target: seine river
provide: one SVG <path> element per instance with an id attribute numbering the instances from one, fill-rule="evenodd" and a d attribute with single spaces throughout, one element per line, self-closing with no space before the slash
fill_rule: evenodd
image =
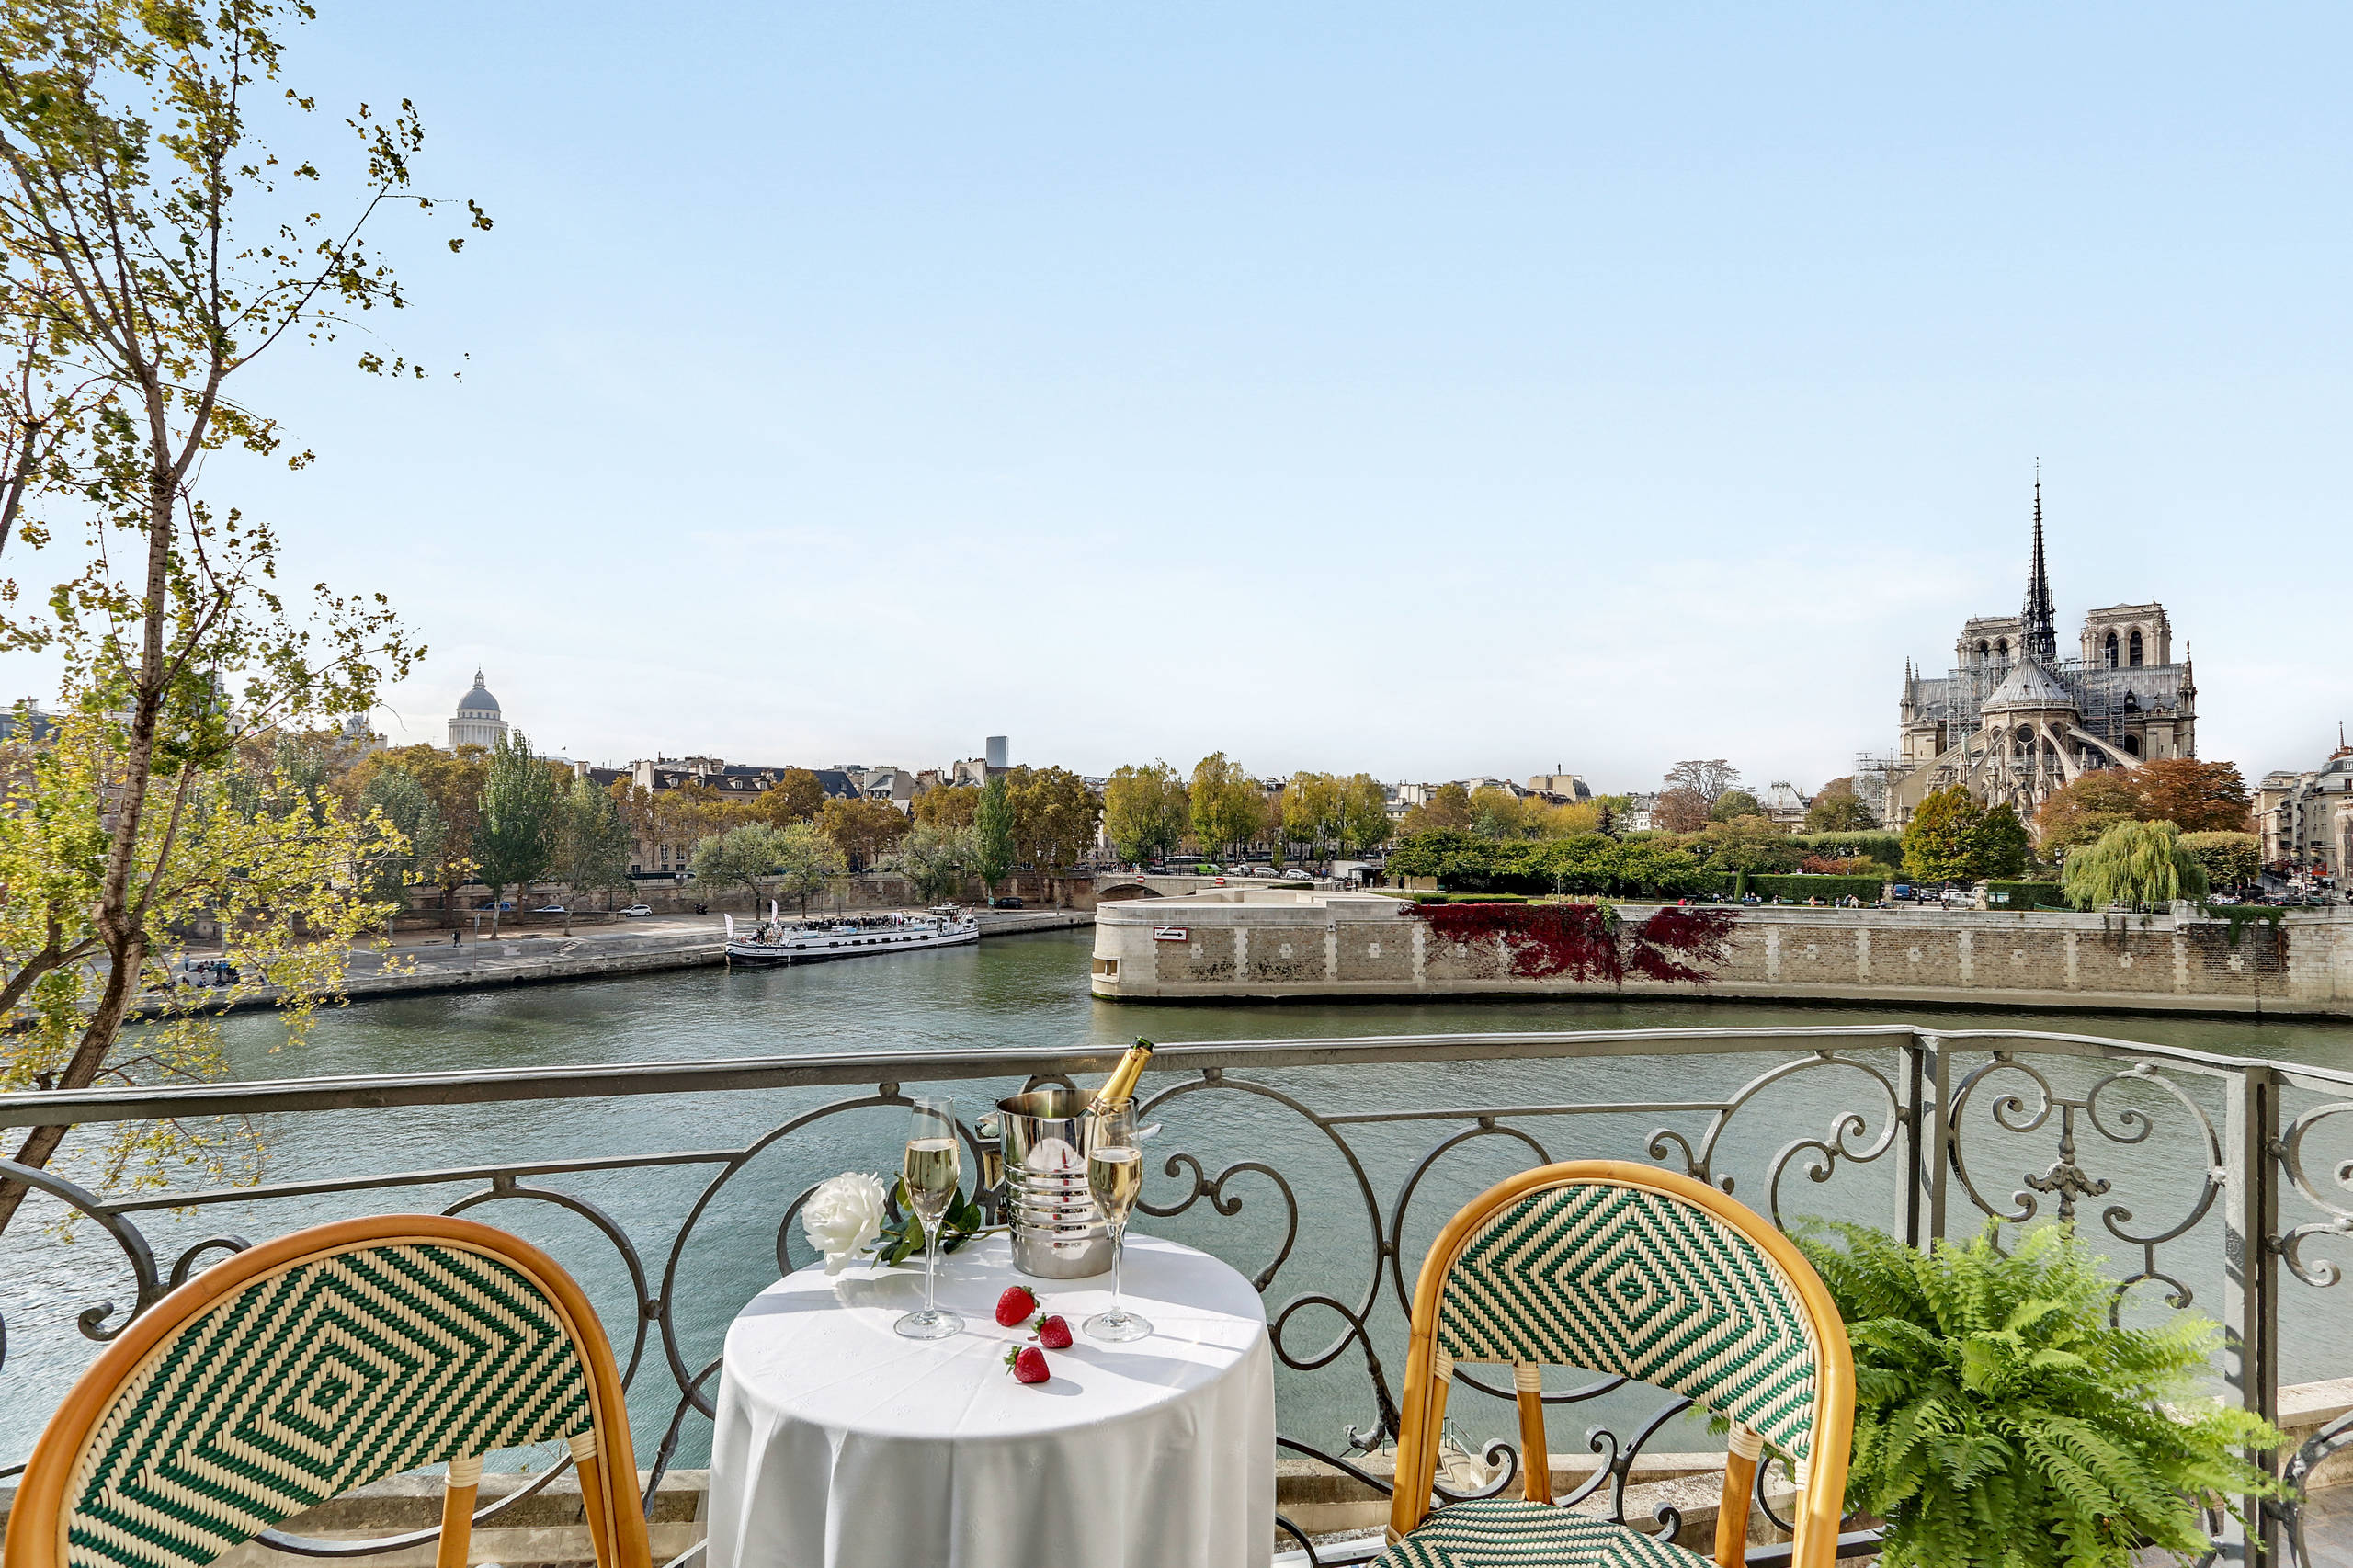
<path id="1" fill-rule="evenodd" d="M 1896 1009 L 1797 1007 L 1646 999 L 1459 1004 L 1173 1007 L 1096 1003 L 1086 990 L 1091 931 L 992 938 L 977 948 L 779 971 L 695 971 L 359 1005 L 325 1017 L 307 1044 L 283 1051 L 269 1017 L 233 1019 L 229 1040 L 235 1075 L 257 1078 L 920 1049 L 1071 1048 L 1124 1041 L 1412 1034 L 1441 1031 L 1851 1024 L 1905 1017 Z M 761 1093 L 274 1118 L 257 1129 L 267 1148 L 266 1181 L 741 1145 L 836 1092 Z M 1320 1111 L 1578 1102 L 1670 1108 L 1526 1121 L 1553 1156 L 1639 1156 L 1662 1127 L 1697 1142 L 1709 1118 L 1673 1104 L 1728 1096 L 1778 1057 L 1716 1057 L 1296 1071 L 1265 1076 Z M 797 1192 L 835 1171 L 893 1166 L 904 1114 L 875 1110 L 838 1116 L 764 1153 L 716 1199 L 680 1258 L 674 1297 L 686 1361 L 696 1370 L 716 1355 L 729 1317 L 774 1276 L 777 1218 Z M 1194 1151 L 1211 1173 L 1241 1159 L 1272 1162 L 1291 1180 L 1302 1211 L 1296 1244 L 1267 1293 L 1270 1311 L 1308 1290 L 1359 1300 L 1370 1264 L 1370 1228 L 1347 1166 L 1319 1129 L 1267 1097 L 1215 1091 L 1188 1095 L 1166 1109 L 1160 1149 Z M 91 1349 L 73 1324 L 85 1306 L 126 1299 L 127 1272 L 104 1235 L 85 1225 L 69 1244 L 19 1228 L 0 1277 L 7 1358 L 0 1372 L 0 1467 L 16 1462 Z M 2118 1147 L 2078 1127 L 2081 1163 L 2115 1191 L 2086 1202 L 2087 1232 L 2110 1203 L 2133 1211 L 2118 1228 L 2134 1234 L 2168 1229 L 2189 1213 L 2209 1160 L 2195 1116 L 2142 1085 L 2120 1084 L 2102 1098 L 2109 1121 L 2137 1107 L 2155 1119 L 2147 1140 Z M 1717 1165 L 1760 1207 L 1773 1154 L 1794 1140 L 1829 1136 L 1839 1112 L 1862 1113 L 1867 1144 L 1886 1127 L 1884 1095 L 1863 1070 L 1828 1066 L 1759 1093 L 1729 1122 Z M 2076 1032 L 2328 1066 L 2353 1067 L 2353 1029 L 2339 1025 L 2099 1016 L 1937 1014 L 1938 1025 Z M 657 1290 L 677 1226 L 712 1173 L 708 1165 L 550 1176 L 542 1184 L 599 1203 L 637 1240 Z M 264 1238 L 311 1221 L 394 1206 L 438 1210 L 471 1188 L 426 1185 L 392 1195 L 324 1196 L 140 1219 L 166 1263 L 192 1241 L 224 1232 Z M 584 1279 L 626 1356 L 627 1271 L 588 1224 L 548 1203 L 501 1200 L 472 1211 L 546 1244 Z M 1207 1246 L 1252 1274 L 1274 1258 L 1285 1230 L 1282 1197 L 1266 1178 L 1243 1174 L 1229 1187 L 1242 1211 L 1222 1218 L 1204 1204 L 1143 1227 Z M 1360 1356 L 1352 1350 L 1319 1373 L 1279 1373 L 1284 1431 L 1326 1447 L 1374 1413 Z M 1434 1167 L 1404 1227 L 1409 1260 L 1462 1199 L 1532 1157 L 1523 1145 L 1487 1137 L 1448 1154 Z M 2327 1292 L 2292 1285 L 2286 1303 L 2290 1381 L 2353 1373 L 2327 1324 L 2347 1321 L 2351 1284 Z M 1845 1166 L 1819 1187 L 1793 1169 L 1782 1185 L 1783 1210 L 1888 1221 L 1893 1182 L 1884 1162 Z M 1984 1100 L 1966 1153 L 1989 1201 L 2002 1203 L 2052 1160 L 2055 1131 L 2017 1137 L 1992 1127 Z M 1420 1121 L 1349 1130 L 1384 1204 L 1431 1146 L 1464 1124 Z M 2157 1257 L 2211 1311 L 2219 1303 L 2219 1229 L 2212 1215 Z M 669 1417 L 676 1392 L 654 1335 L 631 1394 L 642 1462 Z M 1286 1331 L 1285 1345 L 1302 1358 L 1333 1342 L 1338 1318 L 1311 1307 Z M 1402 1320 L 1384 1284 L 1383 1354 L 1394 1375 Z M 2101 1233 L 2098 1246 L 2120 1274 L 2140 1267 L 2140 1249 Z M 1555 1449 L 1577 1448 L 1586 1415 L 1557 1417 Z M 679 1462 L 699 1462 L 709 1424 L 690 1420 Z M 1507 1427 L 1460 1401 L 1474 1433 Z M 2063 1093 L 2088 1085 L 2063 1062 L 2052 1074 Z M 2220 1096 L 2192 1085 L 2191 1095 L 2219 1118 Z M 1597 1410 L 1620 1429 L 1634 1405 Z M 2353 1152 L 2329 1144 L 2324 1169 Z"/>

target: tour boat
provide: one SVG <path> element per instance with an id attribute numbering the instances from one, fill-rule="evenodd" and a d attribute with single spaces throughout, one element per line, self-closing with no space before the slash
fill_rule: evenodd
<path id="1" fill-rule="evenodd" d="M 940 906 L 925 915 L 894 915 L 845 920 L 787 922 L 779 918 L 772 902 L 769 919 L 740 930 L 732 915 L 726 915 L 726 954 L 729 963 L 759 966 L 813 962 L 976 943 L 981 933 L 975 915 L 952 904 Z"/>

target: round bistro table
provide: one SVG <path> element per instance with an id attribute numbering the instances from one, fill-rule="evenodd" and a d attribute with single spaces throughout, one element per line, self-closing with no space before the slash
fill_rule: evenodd
<path id="1" fill-rule="evenodd" d="M 992 1236 L 940 1261 L 938 1301 L 966 1320 L 962 1335 L 926 1343 L 895 1335 L 893 1320 L 923 1302 L 921 1261 L 881 1270 L 858 1263 L 830 1278 L 814 1265 L 779 1280 L 744 1308 L 728 1331 L 710 1460 L 709 1568 L 1265 1568 L 1273 1555 L 1275 1452 L 1271 1356 L 1260 1297 L 1238 1273 L 1214 1257 L 1172 1242 L 1130 1233 L 1122 1299 L 1154 1324 L 1150 1337 L 1120 1346 L 1093 1342 L 1078 1325 L 1109 1303 L 1109 1275 L 1072 1281 L 1035 1280 L 1014 1270 L 1006 1237 Z M 993 1310 L 1002 1290 L 1018 1282 L 1074 1325 L 1072 1347 L 1046 1353 L 1052 1376 L 1045 1384 L 1019 1384 L 1004 1363 L 1006 1349 L 1032 1343 L 1026 1331 L 999 1327 Z"/>

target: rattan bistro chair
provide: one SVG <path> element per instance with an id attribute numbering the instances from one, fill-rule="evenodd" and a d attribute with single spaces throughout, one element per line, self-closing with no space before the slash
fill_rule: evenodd
<path id="1" fill-rule="evenodd" d="M 1723 1568 L 1743 1562 L 1751 1489 L 1765 1440 L 1801 1460 L 1794 1568 L 1830 1568 L 1836 1555 L 1854 1409 L 1854 1376 L 1847 1341 L 1836 1306 L 1798 1249 L 1761 1217 L 1705 1183 L 1632 1162 L 1586 1161 L 1547 1165 L 1507 1179 L 1472 1200 L 1446 1225 L 1425 1260 L 1415 1293 L 1389 1548 L 1376 1568 L 1702 1568 L 1707 1559 L 1647 1534 L 1552 1506 L 1540 1378 L 1547 1363 L 1618 1375 L 1677 1392 L 1733 1422 L 1713 1558 Z M 1506 1363 L 1512 1368 L 1526 1479 L 1523 1500 L 1481 1499 L 1430 1510 L 1439 1435 L 1455 1366 Z"/>
<path id="2" fill-rule="evenodd" d="M 483 1456 L 494 1449 L 558 1439 L 568 1442 L 599 1568 L 645 1568 L 650 1559 L 622 1392 L 607 1338 L 579 1287 L 544 1253 L 510 1234 L 466 1219 L 396 1214 L 319 1226 L 241 1252 L 205 1270 L 135 1319 L 79 1381 L 44 1428 L 17 1491 L 0 1563 L 15 1568 L 199 1568 L 308 1508 L 358 1485 L 418 1467 L 448 1463 L 438 1568 L 464 1564 Z"/>

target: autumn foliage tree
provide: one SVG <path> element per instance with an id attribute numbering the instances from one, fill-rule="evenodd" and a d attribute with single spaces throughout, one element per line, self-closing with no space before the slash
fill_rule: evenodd
<path id="1" fill-rule="evenodd" d="M 1846 777 L 1827 781 L 1809 804 L 1804 828 L 1809 833 L 1867 831 L 1881 826 L 1879 818 L 1855 792 L 1853 778 Z"/>
<path id="2" fill-rule="evenodd" d="M 916 824 L 948 830 L 970 829 L 975 822 L 981 791 L 973 787 L 936 786 L 916 795 L 912 804 L 913 819 Z"/>
<path id="3" fill-rule="evenodd" d="M 909 818 L 883 801 L 859 799 L 828 800 L 815 820 L 818 828 L 848 856 L 853 869 L 862 869 L 881 865 L 912 824 Z"/>
<path id="4" fill-rule="evenodd" d="M 2164 757 L 2129 768 L 2105 768 L 2086 773 L 2049 797 L 2035 815 L 2036 838 L 2047 855 L 2056 855 L 2099 839 L 2109 826 L 2127 821 L 2168 821 L 2185 833 L 2245 833 L 2251 826 L 2251 801 L 2244 780 L 2234 763 Z"/>
<path id="5" fill-rule="evenodd" d="M 1034 768 L 1026 766 L 1014 768 L 1008 777 L 1008 793 L 1014 815 L 1014 842 L 1017 858 L 1041 870 L 1074 865 L 1088 855 L 1096 842 L 1103 805 L 1077 775 L 1059 767 Z"/>
<path id="6" fill-rule="evenodd" d="M 1266 833 L 1265 793 L 1259 782 L 1221 751 L 1201 759 L 1191 775 L 1188 793 L 1194 838 L 1205 852 L 1222 855 L 1231 850 L 1245 848 Z"/>
<path id="7" fill-rule="evenodd" d="M 1164 759 L 1146 766 L 1122 766 L 1108 777 L 1103 801 L 1103 825 L 1120 859 L 1131 865 L 1156 859 L 1176 849 L 1189 827 L 1189 797 L 1184 781 Z"/>

